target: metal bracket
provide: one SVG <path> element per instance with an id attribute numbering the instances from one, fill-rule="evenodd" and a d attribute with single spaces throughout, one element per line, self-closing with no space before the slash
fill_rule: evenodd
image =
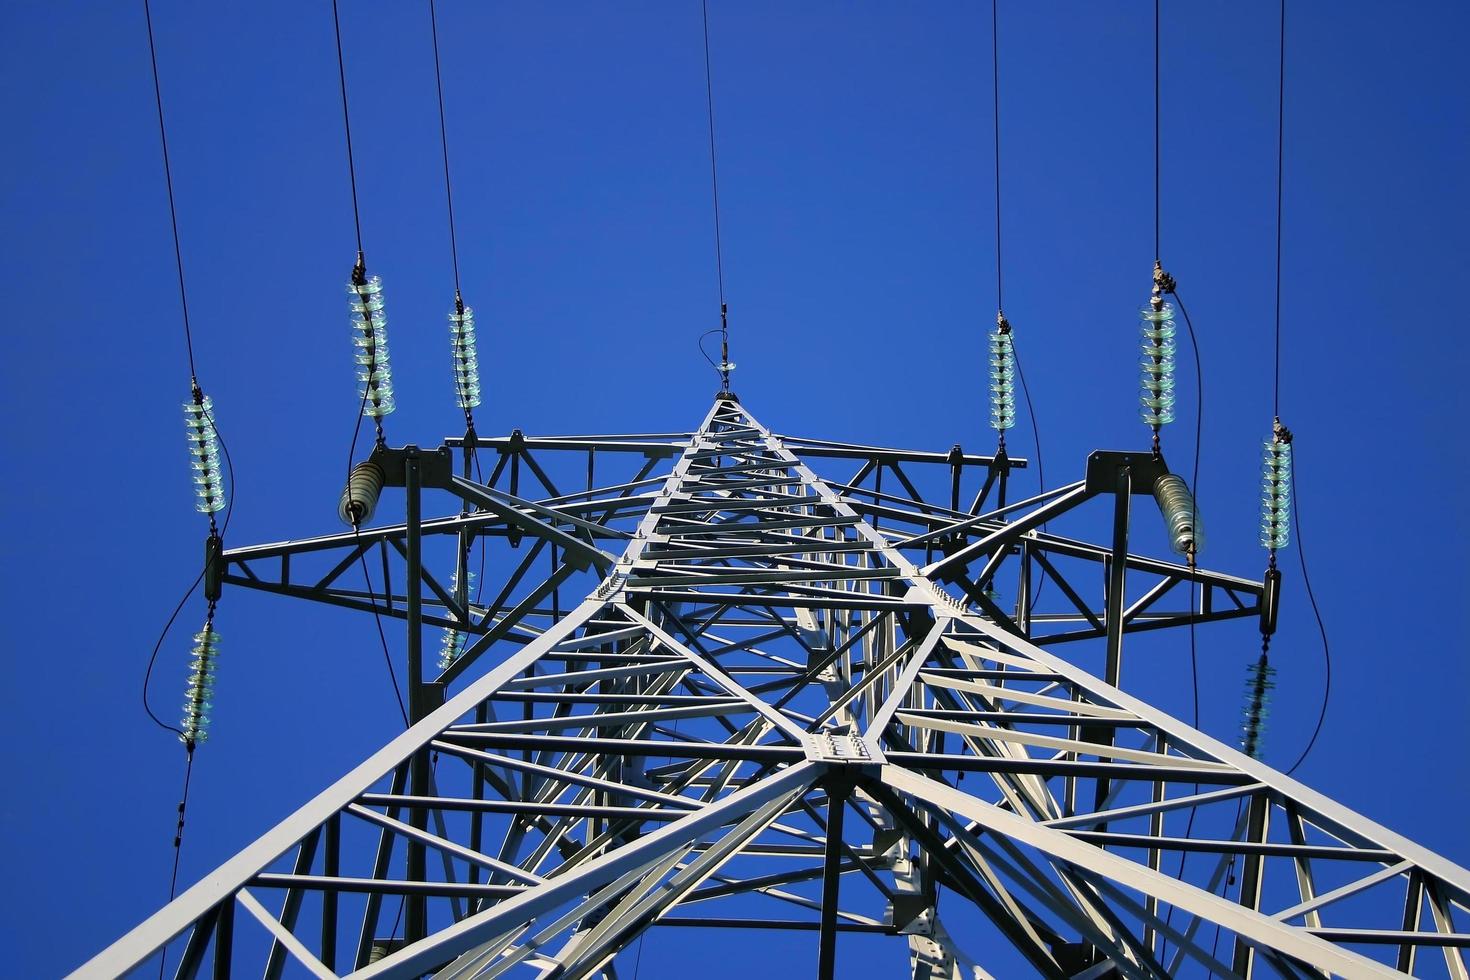
<path id="1" fill-rule="evenodd" d="M 447 488 L 452 485 L 454 464 L 450 449 L 445 445 L 433 450 L 423 450 L 413 444 L 397 449 L 381 446 L 375 447 L 369 458 L 383 469 L 385 478 L 384 485 L 398 487 L 406 486 L 406 461 L 411 454 L 418 457 L 420 471 L 420 484 L 425 487 Z"/>
<path id="2" fill-rule="evenodd" d="M 1128 467 L 1132 474 L 1131 494 L 1152 496 L 1154 484 L 1159 477 L 1170 472 L 1162 457 L 1147 451 L 1136 452 L 1098 450 L 1089 455 L 1086 468 L 1085 487 L 1091 493 L 1115 493 L 1118 469 Z"/>

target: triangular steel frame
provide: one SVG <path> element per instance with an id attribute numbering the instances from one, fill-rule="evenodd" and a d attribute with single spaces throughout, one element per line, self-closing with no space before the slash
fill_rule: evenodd
<path id="1" fill-rule="evenodd" d="M 818 978 L 832 977 L 843 932 L 903 935 L 915 977 L 989 977 L 965 934 L 937 914 L 940 890 L 973 904 L 1043 977 L 1157 977 L 1211 971 L 1216 977 L 1466 975 L 1470 873 L 1120 690 L 1119 656 L 1124 633 L 1258 614 L 1262 584 L 1127 553 L 1128 456 L 1095 454 L 1085 480 L 1015 504 L 1003 500 L 1012 459 L 890 450 L 774 436 L 734 397 L 721 395 L 693 434 L 452 440 L 437 454 L 409 454 L 410 519 L 403 525 L 226 552 L 224 583 L 369 610 L 409 620 L 412 659 L 424 624 L 459 630 L 464 648 L 434 681 L 414 684 L 414 724 L 329 788 L 79 969 L 75 977 L 123 976 L 184 934 L 179 976 L 252 972 L 365 977 L 613 976 L 612 958 L 650 926 L 810 929 Z M 427 574 L 418 549 L 434 534 L 458 539 L 460 583 L 472 542 L 490 533 L 533 542 L 512 581 L 488 604 Z M 1119 519 L 1111 549 L 1069 540 L 1042 528 L 1060 513 L 1113 490 Z M 373 549 L 409 561 L 402 594 L 380 601 L 341 585 L 341 574 Z M 534 455 L 562 449 L 588 454 L 587 492 L 560 493 Z M 924 501 L 902 467 L 947 464 L 955 474 L 948 507 Z M 1107 643 L 1107 677 L 1098 678 L 1055 653 L 1058 645 L 1092 637 Z M 1097 610 L 1059 569 L 1063 559 L 1096 563 L 1110 583 Z M 640 453 L 647 461 L 633 479 L 594 487 L 596 453 Z M 451 491 L 465 503 L 458 517 L 420 520 L 415 480 Z M 1029 608 L 1035 574 L 1056 582 L 1070 612 L 1047 619 Z M 497 453 L 490 480 L 447 472 L 452 452 Z M 803 459 L 852 459 L 862 467 L 846 484 L 823 481 Z M 1161 598 L 1192 581 L 1206 599 L 1200 610 L 1159 612 Z M 549 551 L 554 571 L 543 585 L 516 591 L 535 555 Z M 984 490 L 965 508 L 958 489 L 965 466 L 988 473 Z M 566 583 L 594 583 L 577 606 L 545 611 Z M 501 478 L 524 465 L 545 493 L 534 501 Z M 1004 564 L 1015 566 L 1015 601 L 1003 609 L 994 587 Z M 382 941 L 390 901 L 407 910 L 403 937 Z M 1125 604 L 1124 574 L 1156 578 L 1139 599 Z M 298 568 L 308 556 L 329 562 L 327 574 L 304 581 Z M 1224 936 L 1224 949 L 1206 946 L 1204 928 Z M 1182 855 L 1206 855 L 1185 875 Z M 900 492 L 881 491 L 886 471 Z"/>

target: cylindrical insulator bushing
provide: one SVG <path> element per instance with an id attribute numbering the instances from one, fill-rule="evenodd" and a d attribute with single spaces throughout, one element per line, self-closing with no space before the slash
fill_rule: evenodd
<path id="1" fill-rule="evenodd" d="M 1272 551 L 1285 548 L 1289 544 L 1291 469 L 1292 459 L 1290 442 L 1273 439 L 1264 443 L 1261 537 L 1262 546 Z"/>
<path id="2" fill-rule="evenodd" d="M 192 745 L 205 741 L 208 736 L 217 658 L 219 653 L 220 637 L 210 623 L 206 623 L 203 629 L 194 636 L 193 660 L 190 667 L 180 738 L 187 745 Z"/>
<path id="3" fill-rule="evenodd" d="M 1204 538 L 1194 498 L 1184 480 L 1176 474 L 1166 473 L 1154 482 L 1153 492 L 1166 524 L 1171 547 L 1181 555 L 1198 554 L 1202 549 Z"/>
<path id="4" fill-rule="evenodd" d="M 379 465 L 371 460 L 364 460 L 353 467 L 339 502 L 338 514 L 343 522 L 356 527 L 372 518 L 385 480 L 385 473 Z"/>
<path id="5" fill-rule="evenodd" d="M 1172 422 L 1174 418 L 1174 340 L 1173 307 L 1164 302 L 1157 311 L 1150 306 L 1140 310 L 1142 339 L 1141 348 L 1144 358 L 1141 364 L 1141 418 L 1147 424 L 1155 427 Z"/>
<path id="6" fill-rule="evenodd" d="M 195 400 L 182 404 L 186 421 L 193 479 L 197 498 L 196 509 L 202 513 L 212 514 L 224 508 L 226 503 L 223 475 L 220 465 L 220 450 L 212 413 L 214 408 L 208 395 L 200 395 Z"/>
<path id="7" fill-rule="evenodd" d="M 377 419 L 392 413 L 396 408 L 388 350 L 386 320 L 380 278 L 374 276 L 360 283 L 354 281 L 348 284 L 350 321 L 354 334 L 354 357 L 363 413 Z"/>
<path id="8" fill-rule="evenodd" d="M 1251 758 L 1261 759 L 1264 736 L 1270 712 L 1269 708 L 1276 670 L 1263 655 L 1258 661 L 1248 667 L 1246 687 L 1247 702 L 1242 714 L 1242 751 Z"/>
<path id="9" fill-rule="evenodd" d="M 463 409 L 473 409 L 481 404 L 481 397 L 474 315 L 472 308 L 465 306 L 449 314 L 449 322 L 455 379 L 456 398 L 458 406 Z"/>
<path id="10" fill-rule="evenodd" d="M 1014 345 L 1012 336 L 1008 329 L 991 332 L 990 339 L 991 426 L 1002 432 L 1013 427 L 1016 419 L 1014 380 L 1016 374 Z"/>

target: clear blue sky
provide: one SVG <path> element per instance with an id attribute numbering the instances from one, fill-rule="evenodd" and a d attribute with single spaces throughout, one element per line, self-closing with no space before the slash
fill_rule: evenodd
<path id="1" fill-rule="evenodd" d="M 0 10 L 0 263 L 8 325 L 0 399 L 11 445 L 0 484 L 8 676 L 0 712 L 9 778 L 0 818 L 9 853 L 2 904 L 8 973 L 44 977 L 75 966 L 163 901 L 182 751 L 143 716 L 137 690 L 157 629 L 197 567 L 205 523 L 192 510 L 179 407 L 188 389 L 141 4 L 7 1 Z M 1464 333 L 1458 299 L 1469 260 L 1470 89 L 1463 64 L 1470 6 L 1296 1 L 1290 6 L 1282 416 L 1297 431 L 1304 530 L 1336 661 L 1333 710 L 1304 782 L 1465 865 L 1470 778 L 1466 757 Z M 711 9 L 726 260 L 737 390 L 760 419 L 779 431 L 893 445 L 988 450 L 981 341 L 994 310 L 989 4 L 715 2 Z M 439 8 L 464 286 L 482 328 L 483 431 L 665 431 L 694 425 L 717 385 L 694 340 L 717 322 L 698 3 L 444 3 Z M 330 532 L 355 408 L 343 290 L 354 253 L 329 4 L 274 1 L 224 6 L 159 0 L 154 10 L 199 368 L 239 474 L 231 545 Z M 1090 449 L 1146 445 L 1136 414 L 1136 308 L 1147 298 L 1152 252 L 1152 3 L 1001 3 L 1007 304 L 1036 402 L 1050 479 L 1077 479 Z M 1276 3 L 1164 5 L 1164 254 L 1200 330 L 1206 386 L 1201 500 L 1212 539 L 1205 565 L 1257 576 L 1265 559 L 1256 542 L 1259 440 L 1269 432 L 1275 184 Z M 199 754 L 182 878 L 191 882 L 368 754 L 397 724 L 370 619 L 260 595 L 225 595 L 217 735 Z M 400 411 L 388 421 L 392 439 L 430 444 L 456 431 L 443 317 L 453 298 L 425 5 L 345 0 L 344 23 L 368 264 L 386 283 Z M 1268 760 L 1289 764 L 1316 718 L 1322 660 L 1291 551 L 1276 658 L 1282 673 Z M 1205 730 L 1230 739 L 1256 637 L 1248 622 L 1200 631 Z M 162 653 L 154 698 L 167 718 L 177 713 L 195 604 Z M 1184 646 L 1146 661 L 1162 706 L 1184 716 L 1190 687 Z M 1184 371 L 1181 422 L 1166 434 L 1175 459 L 1188 459 L 1194 387 Z M 858 976 L 898 964 L 898 943 L 842 964 Z M 668 964 L 689 935 L 650 938 L 644 971 Z"/>

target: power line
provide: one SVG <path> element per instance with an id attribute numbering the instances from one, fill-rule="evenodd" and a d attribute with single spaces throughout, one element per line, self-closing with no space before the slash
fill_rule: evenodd
<path id="1" fill-rule="evenodd" d="M 998 43 L 998 0 L 992 0 L 992 46 L 993 122 L 996 286 L 998 313 L 1003 311 L 1002 210 L 1002 195 L 999 50 Z M 1039 490 L 1045 492 L 1044 468 L 1038 422 L 1025 377 L 1018 346 L 1012 340 L 1012 355 L 1027 408 L 1027 413 L 1033 433 Z M 1028 604 L 1033 610 L 1045 586 L 1046 579 L 1044 575 L 1039 578 L 1036 591 Z M 1002 446 L 1004 442 L 1004 429 L 1000 434 Z"/>
<path id="2" fill-rule="evenodd" d="M 456 301 L 460 303 L 460 281 L 457 251 L 457 241 L 451 183 L 448 145 L 437 28 L 437 20 L 434 0 L 429 0 L 436 86 L 438 106 L 449 228 Z"/>
<path id="3" fill-rule="evenodd" d="M 723 273 L 722 242 L 718 188 L 715 123 L 712 88 L 712 75 L 709 34 L 708 0 L 702 0 L 703 43 L 706 84 L 706 94 L 715 242 L 716 266 L 721 322 L 722 359 L 719 368 L 722 379 L 722 390 L 729 391 L 729 372 L 732 366 L 729 360 L 728 329 L 728 311 Z"/>
<path id="4" fill-rule="evenodd" d="M 1161 260 L 1161 141 L 1160 26 L 1160 0 L 1155 0 L 1154 9 L 1154 208 L 1155 256 L 1156 262 Z"/>
<path id="5" fill-rule="evenodd" d="M 347 85 L 345 77 L 345 65 L 341 35 L 338 0 L 333 0 L 332 5 L 341 98 L 349 171 L 351 194 L 357 249 L 360 257 L 363 251 L 363 243 L 360 220 L 360 214 L 355 176 L 355 165 L 349 115 Z"/>
<path id="6" fill-rule="evenodd" d="M 1001 185 L 1000 120 L 1000 81 L 998 57 L 998 0 L 992 0 L 992 40 L 994 152 L 995 194 L 995 236 L 997 308 L 1003 310 L 1002 261 Z"/>
<path id="7" fill-rule="evenodd" d="M 176 210 L 175 196 L 172 181 L 164 111 L 149 0 L 144 0 L 144 8 L 159 127 L 160 138 L 177 271 L 185 340 L 191 380 L 197 379 L 181 249 Z"/>
<path id="8" fill-rule="evenodd" d="M 1280 410 L 1281 321 L 1282 248 L 1284 148 L 1284 110 L 1286 31 L 1286 0 L 1280 0 L 1280 40 L 1278 94 L 1278 133 L 1276 242 L 1274 343 L 1273 415 L 1279 418 Z"/>

